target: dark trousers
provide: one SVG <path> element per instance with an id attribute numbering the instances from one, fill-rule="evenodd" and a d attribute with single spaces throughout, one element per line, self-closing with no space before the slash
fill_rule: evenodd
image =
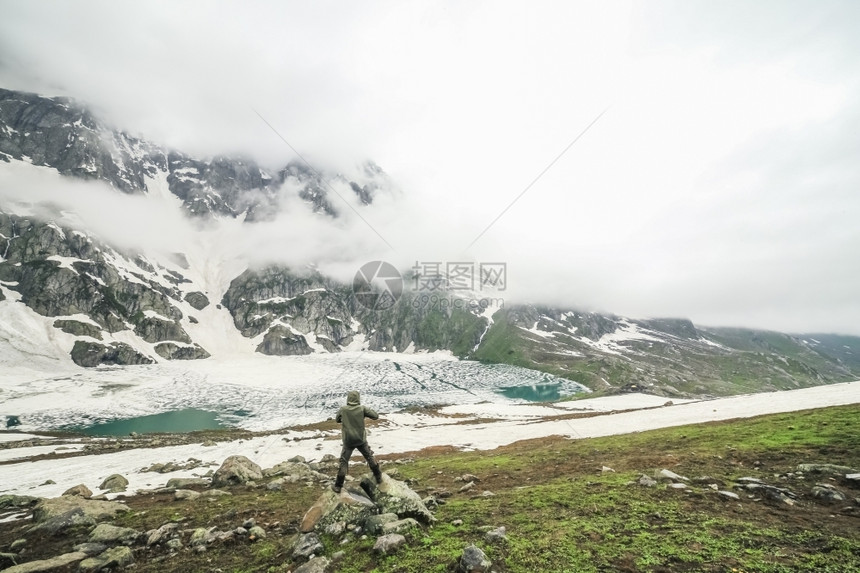
<path id="1" fill-rule="evenodd" d="M 364 457 L 374 475 L 378 476 L 380 472 L 379 467 L 373 456 L 373 452 L 367 443 L 367 441 L 357 446 L 348 446 L 344 443 L 340 457 L 339 471 L 336 480 L 336 485 L 340 486 L 344 483 L 348 470 L 349 462 L 354 450 L 357 449 Z"/>

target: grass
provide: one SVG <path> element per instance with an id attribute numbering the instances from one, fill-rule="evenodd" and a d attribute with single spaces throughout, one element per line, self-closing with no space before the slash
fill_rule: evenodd
<path id="1" fill-rule="evenodd" d="M 342 545 L 342 538 L 323 536 L 326 556 L 344 552 L 333 569 L 341 573 L 376 572 L 447 572 L 466 546 L 474 543 L 486 552 L 496 572 L 717 572 L 778 573 L 800 571 L 860 571 L 860 491 L 843 479 L 819 475 L 791 475 L 800 463 L 815 462 L 860 467 L 856 437 L 860 431 L 860 407 L 847 406 L 591 439 L 573 440 L 551 437 L 517 443 L 488 452 L 462 452 L 439 448 L 419 453 L 410 464 L 391 466 L 422 495 L 437 495 L 447 502 L 436 509 L 437 524 L 407 534 L 408 544 L 392 556 L 380 556 L 371 551 L 375 538 L 355 538 Z M 181 551 L 166 558 L 163 550 L 136 550 L 136 572 L 219 571 L 236 573 L 285 572 L 293 569 L 290 547 L 303 513 L 319 495 L 320 487 L 293 483 L 280 492 L 249 488 L 234 488 L 233 495 L 209 501 L 179 502 L 164 494 L 128 498 L 132 510 L 116 523 L 145 531 L 175 520 L 185 529 L 216 527 L 224 532 L 251 517 L 267 530 L 268 537 L 253 544 L 243 540 L 210 548 L 207 552 Z M 693 479 L 705 475 L 741 496 L 740 501 L 725 500 L 705 484 L 692 483 L 687 491 L 673 489 L 664 484 L 646 488 L 637 483 L 643 473 L 653 475 L 662 467 Z M 797 493 L 796 506 L 748 497 L 750 493 L 731 488 L 737 479 L 748 475 Z M 811 487 L 825 480 L 849 495 L 848 501 L 828 506 L 811 496 Z M 0 551 L 23 534 L 12 524 L 0 524 Z M 467 493 L 457 493 L 467 472 L 478 477 L 477 487 Z M 508 539 L 494 542 L 485 539 L 486 530 L 505 526 Z M 59 539 L 41 541 L 49 555 L 59 553 Z"/>

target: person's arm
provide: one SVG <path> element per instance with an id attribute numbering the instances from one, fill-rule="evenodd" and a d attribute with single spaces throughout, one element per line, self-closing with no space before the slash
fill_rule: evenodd
<path id="1" fill-rule="evenodd" d="M 336 416 L 336 422 L 338 423 L 342 423 L 342 414 L 341 410 L 339 410 Z"/>
<path id="2" fill-rule="evenodd" d="M 373 420 L 377 420 L 379 417 L 378 413 L 374 411 L 374 410 L 370 408 L 365 406 L 364 409 L 364 416 L 369 418 Z"/>

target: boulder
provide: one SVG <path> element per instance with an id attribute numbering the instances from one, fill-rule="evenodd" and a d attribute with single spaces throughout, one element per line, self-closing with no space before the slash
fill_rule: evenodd
<path id="1" fill-rule="evenodd" d="M 375 535 L 380 533 L 383 531 L 383 527 L 387 524 L 398 521 L 398 516 L 394 513 L 385 513 L 377 515 L 372 515 L 365 521 L 364 528 L 367 533 L 371 535 Z"/>
<path id="2" fill-rule="evenodd" d="M 420 496 L 405 483 L 383 474 L 382 483 L 378 484 L 369 476 L 362 479 L 361 486 L 379 508 L 380 513 L 396 513 L 400 518 L 411 517 L 424 524 L 431 524 L 435 522 L 435 518 L 426 506 Z"/>
<path id="3" fill-rule="evenodd" d="M 95 367 L 102 364 L 111 365 L 128 365 L 151 364 L 155 361 L 142 354 L 127 344 L 119 342 L 115 342 L 108 345 L 88 341 L 76 340 L 71 353 L 71 357 L 74 363 L 83 367 Z"/>
<path id="4" fill-rule="evenodd" d="M 190 304 L 193 308 L 197 310 L 201 310 L 208 306 L 210 302 L 207 296 L 203 293 L 198 291 L 189 292 L 184 296 L 184 300 Z"/>
<path id="5" fill-rule="evenodd" d="M 95 557 L 90 557 L 80 562 L 79 571 L 100 571 L 104 569 L 113 569 L 125 567 L 134 561 L 132 550 L 129 547 L 122 546 L 109 549 Z"/>
<path id="6" fill-rule="evenodd" d="M 74 496 L 62 496 L 57 498 L 42 499 L 35 507 L 33 514 L 34 530 L 46 531 L 55 534 L 72 526 L 81 525 L 94 525 L 99 522 L 112 519 L 119 513 L 129 511 L 129 507 L 122 503 L 108 501 L 90 500 Z"/>
<path id="7" fill-rule="evenodd" d="M 285 461 L 271 468 L 263 470 L 263 476 L 270 477 L 283 476 L 283 481 L 289 483 L 295 483 L 301 481 L 321 481 L 331 479 L 326 475 L 311 469 L 306 463 L 289 461 Z"/>
<path id="8" fill-rule="evenodd" d="M 341 493 L 336 493 L 330 490 L 325 491 L 303 517 L 299 528 L 301 532 L 306 533 L 316 530 L 323 531 L 333 524 L 342 522 L 363 525 L 369 517 L 377 513 L 377 509 L 373 501 L 361 494 L 344 489 Z"/>
<path id="9" fill-rule="evenodd" d="M 116 526 L 109 524 L 103 523 L 96 526 L 94 530 L 90 533 L 89 540 L 92 543 L 115 544 L 133 544 L 142 534 L 137 530 L 130 528 Z"/>
<path id="10" fill-rule="evenodd" d="M 373 547 L 373 551 L 383 555 L 387 555 L 395 552 L 402 546 L 406 544 L 406 539 L 403 535 L 395 533 L 384 535 L 378 538 Z"/>
<path id="11" fill-rule="evenodd" d="M 192 501 L 197 499 L 197 498 L 201 497 L 201 493 L 193 490 L 181 489 L 177 489 L 174 494 L 174 499 L 179 500 L 188 500 Z"/>
<path id="12" fill-rule="evenodd" d="M 205 359 L 211 357 L 210 353 L 196 343 L 182 346 L 172 342 L 161 342 L 154 347 L 155 352 L 160 356 L 168 360 L 196 360 Z"/>
<path id="13" fill-rule="evenodd" d="M 324 551 L 324 547 L 316 533 L 311 532 L 299 535 L 293 546 L 292 555 L 294 560 L 303 561 L 308 561 L 316 554 Z"/>
<path id="14" fill-rule="evenodd" d="M 92 497 L 93 493 L 87 486 L 83 484 L 79 484 L 68 489 L 61 495 L 66 496 L 77 496 L 88 499 Z"/>
<path id="15" fill-rule="evenodd" d="M 129 484 L 128 480 L 123 476 L 119 474 L 113 474 L 104 479 L 98 488 L 101 490 L 107 490 L 111 493 L 125 492 Z"/>
<path id="16" fill-rule="evenodd" d="M 847 501 L 847 496 L 831 485 L 822 483 L 817 483 L 812 490 L 812 495 L 816 498 L 825 502 L 829 503 L 842 502 Z"/>
<path id="17" fill-rule="evenodd" d="M 217 487 L 248 484 L 248 482 L 261 480 L 263 477 L 261 467 L 243 455 L 229 456 L 212 476 L 212 486 Z"/>
<path id="18" fill-rule="evenodd" d="M 492 564 L 483 551 L 474 545 L 469 545 L 464 550 L 458 562 L 457 573 L 482 573 L 489 572 Z"/>

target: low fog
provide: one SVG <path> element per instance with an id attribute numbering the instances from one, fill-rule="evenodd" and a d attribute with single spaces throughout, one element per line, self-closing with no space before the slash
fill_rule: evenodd
<path id="1" fill-rule="evenodd" d="M 242 153 L 273 169 L 296 159 L 295 148 L 317 168 L 348 174 L 363 160 L 372 159 L 388 173 L 401 192 L 379 195 L 372 206 L 360 206 L 349 190 L 329 198 L 342 215 L 336 219 L 316 214 L 284 188 L 280 212 L 272 222 L 245 224 L 223 219 L 204 227 L 183 217 L 177 201 L 119 195 L 103 186 L 14 171 L 0 162 L 0 201 L 52 202 L 116 245 L 173 251 L 202 240 L 241 264 L 313 265 L 347 282 L 363 262 L 383 258 L 406 270 L 419 262 L 505 262 L 509 273 L 505 301 L 549 303 L 638 317 L 679 316 L 703 325 L 736 325 L 788 331 L 860 333 L 860 207 L 858 158 L 860 123 L 860 6 L 853 2 L 703 2 L 435 3 L 428 5 L 385 3 L 172 2 L 139 4 L 111 2 L 35 3 L 6 0 L 0 25 L 0 87 L 78 98 L 115 126 L 198 157 Z M 523 190 L 604 110 L 608 111 L 523 194 Z"/>

